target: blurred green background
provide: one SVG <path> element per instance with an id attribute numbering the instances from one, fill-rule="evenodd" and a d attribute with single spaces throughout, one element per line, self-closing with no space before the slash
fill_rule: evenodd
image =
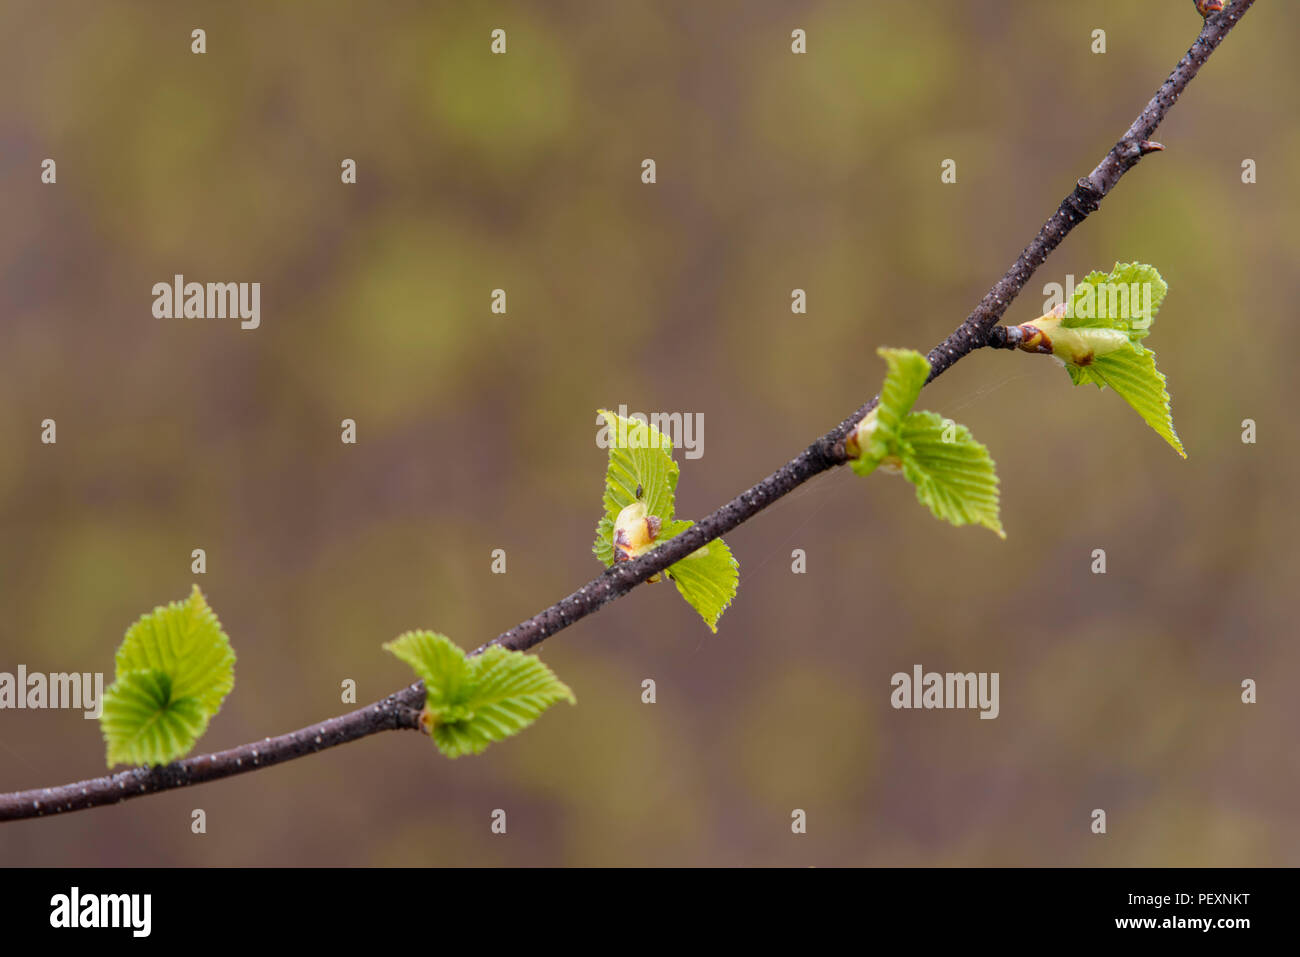
<path id="1" fill-rule="evenodd" d="M 340 682 L 355 678 L 363 704 L 411 680 L 380 644 L 411 627 L 435 628 L 472 648 L 598 574 L 590 549 L 605 460 L 594 441 L 597 407 L 703 413 L 704 458 L 683 463 L 677 511 L 696 518 L 766 474 L 872 395 L 882 375 L 878 344 L 929 349 L 961 321 L 1071 187 L 1110 147 L 1193 40 L 1200 21 L 1188 0 L 875 3 L 45 3 L 10 0 L 0 12 L 0 522 L 0 671 L 106 671 L 126 626 L 154 605 L 189 593 L 191 549 L 207 549 L 208 574 L 198 577 L 238 651 L 237 686 L 199 746 L 208 751 L 293 729 L 341 711 Z M 1157 133 L 1169 151 L 1143 161 L 1044 267 L 1007 317 L 1021 323 L 1042 312 L 1042 284 L 1132 258 L 1158 264 L 1171 288 L 1152 337 L 1189 459 L 1184 463 L 1113 394 L 1072 387 L 1056 364 L 1017 353 L 978 353 L 934 383 L 919 403 L 967 423 L 998 460 L 1008 540 L 935 522 L 902 482 L 839 472 L 819 478 L 727 537 L 741 564 L 741 592 L 714 637 L 667 585 L 644 587 L 540 647 L 579 698 L 479 758 L 447 762 L 416 734 L 386 734 L 256 774 L 74 815 L 0 826 L 0 864 L 1204 865 L 1300 863 L 1295 632 L 1296 321 L 1300 65 L 1291 54 L 1300 7 L 1258 2 Z M 0 791 L 51 785 L 105 773 L 99 726 L 71 711 L 0 711 Z M 914 666 L 1001 673 L 1001 715 L 891 709 L 889 676 Z M 262 326 L 152 318 L 150 287 L 178 273 L 197 281 L 261 281 Z M 489 55 L 489 31 L 507 30 L 508 54 Z M 808 315 L 790 314 L 792 288 L 808 290 Z M 57 446 L 39 444 L 43 418 L 58 420 Z M 39 183 L 43 158 L 57 159 L 58 185 Z M 508 290 L 508 315 L 489 312 L 494 287 Z M 1245 677 L 1259 682 L 1259 704 L 1239 703 Z M 358 421 L 358 445 L 339 442 L 344 417 Z M 1091 574 L 1092 549 L 1107 549 L 1108 575 Z M 340 184 L 342 159 L 357 160 L 358 184 Z M 942 159 L 957 160 L 958 184 L 940 184 Z M 489 832 L 493 809 L 508 811 L 508 835 Z M 793 28 L 807 30 L 808 54 L 789 52 Z M 508 574 L 491 574 L 493 548 L 507 549 Z M 791 834 L 791 809 L 807 811 L 808 834 Z M 657 185 L 639 182 L 644 157 L 657 160 Z M 1108 835 L 1088 830 L 1096 807 L 1108 811 Z M 207 54 L 190 53 L 192 28 L 207 30 Z M 1258 185 L 1240 182 L 1245 157 L 1258 161 Z M 1258 421 L 1258 444 L 1241 443 L 1242 419 Z M 208 834 L 190 833 L 192 809 L 206 810 Z M 790 573 L 794 548 L 807 551 L 807 575 Z M 641 704 L 643 679 L 657 681 L 658 704 Z M 1093 29 L 1106 29 L 1108 53 L 1091 53 Z"/>

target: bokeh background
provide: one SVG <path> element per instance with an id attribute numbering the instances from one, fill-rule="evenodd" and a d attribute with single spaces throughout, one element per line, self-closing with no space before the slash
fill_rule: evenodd
<path id="1" fill-rule="evenodd" d="M 472 648 L 599 573 L 590 551 L 605 458 L 594 442 L 598 406 L 704 414 L 704 458 L 683 462 L 678 514 L 700 516 L 785 461 L 876 391 L 881 343 L 928 350 L 964 317 L 1071 187 L 1108 149 L 1186 49 L 1200 22 L 1188 0 L 874 3 L 47 3 L 9 0 L 0 11 L 0 609 L 0 670 L 107 672 L 125 627 L 153 605 L 188 594 L 192 548 L 208 550 L 203 586 L 238 651 L 237 685 L 199 747 L 211 751 L 340 713 L 340 682 L 354 678 L 363 704 L 410 680 L 381 644 L 407 628 L 432 627 Z M 714 637 L 667 585 L 644 587 L 540 647 L 579 698 L 479 758 L 447 762 L 416 734 L 385 734 L 270 770 L 85 813 L 0 826 L 0 864 L 213 865 L 1279 865 L 1300 863 L 1295 626 L 1295 353 L 1300 62 L 1292 54 L 1300 7 L 1258 2 L 1158 132 L 1169 151 L 1145 160 L 1052 258 L 1008 316 L 1022 322 L 1042 312 L 1041 284 L 1134 258 L 1159 265 L 1171 288 L 1150 341 L 1171 386 L 1184 463 L 1113 394 L 1072 388 L 1056 364 L 1018 353 L 978 353 L 935 382 L 919 403 L 967 423 L 998 459 L 1008 540 L 935 522 L 901 481 L 838 472 L 818 479 L 727 537 L 741 562 L 741 592 Z M 0 791 L 50 785 L 105 773 L 99 726 L 70 711 L 0 711 Z M 916 665 L 1001 673 L 1001 717 L 891 709 L 889 678 Z M 177 273 L 198 281 L 261 281 L 263 325 L 153 319 L 151 287 Z M 792 288 L 808 290 L 808 315 L 790 314 Z M 488 54 L 494 27 L 507 29 L 508 54 Z M 508 315 L 488 311 L 494 287 L 508 290 Z M 44 417 L 58 420 L 57 446 L 38 441 Z M 39 183 L 43 158 L 57 159 L 58 185 Z M 1259 704 L 1240 703 L 1243 678 L 1259 682 Z M 1089 832 L 1091 809 L 1108 811 L 1107 835 Z M 494 808 L 508 811 L 508 835 L 489 833 Z M 807 30 L 808 54 L 790 53 L 791 29 Z M 1091 574 L 1092 549 L 1107 549 L 1108 574 Z M 343 158 L 357 160 L 358 184 L 339 182 Z M 658 184 L 639 182 L 644 157 L 657 160 Z M 958 183 L 940 184 L 942 159 L 957 160 Z M 491 574 L 493 548 L 507 549 L 508 574 Z M 207 30 L 207 54 L 190 53 L 192 28 Z M 1257 160 L 1259 183 L 1242 185 L 1242 159 Z M 342 445 L 339 421 L 351 417 L 360 442 Z M 808 812 L 808 834 L 791 834 L 792 809 Z M 206 810 L 208 834 L 190 833 L 192 809 Z M 1258 444 L 1242 444 L 1242 419 L 1257 420 Z M 641 704 L 643 679 L 657 681 L 658 704 Z M 1108 53 L 1091 53 L 1093 29 L 1106 29 Z M 807 574 L 791 574 L 794 548 L 806 550 Z"/>

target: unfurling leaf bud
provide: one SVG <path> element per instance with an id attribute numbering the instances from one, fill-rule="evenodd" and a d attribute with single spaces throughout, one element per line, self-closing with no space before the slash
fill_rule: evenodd
<path id="1" fill-rule="evenodd" d="M 845 450 L 850 459 L 864 460 L 869 456 L 877 460 L 877 466 L 887 472 L 898 474 L 901 470 L 901 461 L 897 456 L 887 455 L 885 447 L 873 450 L 872 440 L 878 426 L 877 409 L 873 409 L 858 424 L 845 440 Z"/>
<path id="2" fill-rule="evenodd" d="M 967 428 L 932 412 L 911 410 L 932 369 L 927 357 L 909 349 L 878 349 L 888 368 L 876 407 L 859 422 L 844 444 L 850 467 L 857 474 L 866 476 L 878 468 L 903 476 L 915 487 L 918 500 L 939 517 L 956 525 L 981 524 L 1005 538 L 998 515 L 999 494 L 995 466 L 985 447 L 974 440 Z"/>
<path id="3" fill-rule="evenodd" d="M 869 443 L 871 435 L 875 429 L 877 421 L 877 409 L 872 409 L 857 425 L 845 440 L 845 449 L 849 458 L 856 459 L 862 457 L 862 450 Z"/>
<path id="4" fill-rule="evenodd" d="M 660 517 L 647 514 L 647 506 L 641 502 L 636 502 L 622 509 L 615 521 L 613 539 L 615 563 L 630 561 L 640 556 L 650 549 L 660 532 L 662 523 Z M 648 579 L 652 582 L 660 580 L 657 574 Z"/>
<path id="5" fill-rule="evenodd" d="M 1111 389 L 1125 401 L 1183 457 L 1187 456 L 1173 427 L 1169 397 L 1165 378 L 1156 367 L 1153 353 L 1142 344 L 1169 287 L 1154 266 L 1137 262 L 1117 263 L 1108 275 L 1097 271 L 1090 272 L 1068 297 L 1070 305 L 1061 305 L 1032 322 L 1008 328 L 1004 341 L 1028 351 L 1050 354 L 1062 362 L 1074 386 L 1088 383 Z"/>
<path id="6" fill-rule="evenodd" d="M 1130 335 L 1120 329 L 1089 327 L 1067 327 L 1062 324 L 1066 314 L 1066 304 L 1060 304 L 1039 319 L 1019 325 L 1020 337 L 1018 348 L 1031 353 L 1051 354 L 1069 364 L 1081 367 L 1089 365 L 1098 357 L 1112 353 L 1130 344 Z"/>

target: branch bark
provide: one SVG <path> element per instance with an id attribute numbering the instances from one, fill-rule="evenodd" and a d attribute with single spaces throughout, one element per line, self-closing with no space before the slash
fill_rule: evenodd
<path id="1" fill-rule="evenodd" d="M 1006 329 L 996 325 L 1036 271 L 1063 239 L 1098 207 L 1122 177 L 1147 154 L 1164 148 L 1149 139 L 1205 62 L 1255 1 L 1237 0 L 1229 8 L 1206 19 L 1194 43 L 1120 139 L 1086 178 L 1081 178 L 1003 276 L 998 280 L 964 321 L 927 355 L 931 366 L 930 381 L 979 347 L 1007 347 Z M 0 821 L 38 817 L 111 804 L 146 794 L 197 784 L 266 767 L 383 731 L 418 728 L 425 695 L 423 685 L 418 682 L 371 705 L 287 734 L 154 768 L 139 768 L 72 784 L 0 795 Z M 495 643 L 522 652 L 596 611 L 714 539 L 727 533 L 810 479 L 847 461 L 843 439 L 878 402 L 876 396 L 777 470 L 665 544 L 631 562 L 617 564 L 576 591 L 471 652 L 476 655 Z"/>
<path id="2" fill-rule="evenodd" d="M 417 683 L 362 708 L 289 733 L 221 751 L 196 756 L 164 766 L 143 767 L 56 787 L 0 794 L 0 821 L 47 816 L 111 804 L 143 795 L 198 784 L 256 770 L 352 741 L 381 731 L 417 728 L 425 697 L 424 685 Z"/>

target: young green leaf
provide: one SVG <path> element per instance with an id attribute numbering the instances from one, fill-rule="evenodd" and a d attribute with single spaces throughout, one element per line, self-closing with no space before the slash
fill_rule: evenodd
<path id="1" fill-rule="evenodd" d="M 729 547 L 720 539 L 715 539 L 668 568 L 667 575 L 673 581 L 682 597 L 698 612 L 713 632 L 717 633 L 717 621 L 735 597 L 738 587 L 738 564 Z M 688 521 L 677 521 L 665 528 L 662 539 L 666 541 L 686 530 L 695 523 Z"/>
<path id="2" fill-rule="evenodd" d="M 1075 386 L 1091 381 L 1100 388 L 1109 386 L 1122 398 L 1162 437 L 1185 459 L 1186 453 L 1173 426 L 1170 397 L 1167 391 L 1165 376 L 1156 369 L 1154 353 L 1139 346 L 1130 347 L 1095 359 L 1091 364 L 1081 367 L 1067 364 L 1067 369 Z"/>
<path id="3" fill-rule="evenodd" d="M 929 376 L 930 366 L 926 357 L 912 350 L 881 348 L 876 351 L 887 363 L 886 377 L 880 391 L 879 403 L 850 436 L 846 444 L 851 458 L 851 466 L 857 474 L 867 475 L 883 462 L 888 468 L 895 468 L 900 429 Z"/>
<path id="4" fill-rule="evenodd" d="M 969 430 L 932 412 L 912 412 L 905 418 L 901 432 L 902 441 L 901 466 L 904 477 L 915 486 L 918 500 L 929 507 L 935 516 L 956 525 L 977 524 L 989 528 L 1002 538 L 1006 537 L 999 517 L 999 487 L 994 463 L 986 447 L 974 439 Z"/>
<path id="5" fill-rule="evenodd" d="M 205 730 L 208 718 L 196 698 L 174 698 L 172 681 L 165 672 L 155 670 L 129 671 L 116 679 L 105 695 L 101 726 L 108 745 L 107 762 L 110 767 L 118 763 L 141 764 L 166 764 L 186 754 Z"/>
<path id="6" fill-rule="evenodd" d="M 609 459 L 603 503 L 605 511 L 598 524 L 594 554 L 608 566 L 618 561 L 634 559 L 685 530 L 693 523 L 673 520 L 675 491 L 680 470 L 671 457 L 672 441 L 650 425 L 601 410 L 609 438 Z M 718 538 L 666 570 L 685 600 L 694 607 L 715 634 L 718 619 L 738 591 L 738 566 L 727 545 Z M 657 574 L 647 581 L 659 581 Z"/>
<path id="7" fill-rule="evenodd" d="M 1109 275 L 1093 271 L 1076 287 L 1072 298 L 1040 318 L 1018 326 L 1017 347 L 1030 352 L 1051 353 L 1063 363 L 1075 386 L 1090 382 L 1102 388 L 1110 386 L 1141 415 L 1143 419 L 1183 457 L 1187 457 L 1173 426 L 1165 377 L 1156 369 L 1154 357 L 1142 344 L 1167 293 L 1168 286 L 1154 266 L 1138 263 L 1117 263 Z"/>
<path id="8" fill-rule="evenodd" d="M 914 412 L 910 410 L 930 374 L 929 360 L 915 351 L 883 348 L 877 352 L 888 364 L 877 407 L 861 421 L 845 442 L 852 469 L 859 474 L 868 474 L 878 467 L 903 476 L 915 486 L 918 500 L 929 507 L 935 516 L 957 525 L 980 524 L 1005 538 L 999 516 L 998 482 L 993 462 L 986 448 L 975 440 L 967 428 L 930 412 Z"/>
<path id="9" fill-rule="evenodd" d="M 1075 287 L 1074 294 L 1066 308 L 1062 323 L 1065 328 L 1084 328 L 1111 329 L 1123 331 L 1131 342 L 1137 343 L 1148 335 L 1155 316 L 1168 291 L 1168 285 L 1155 267 L 1140 263 L 1117 263 L 1109 275 L 1094 271 Z"/>
<path id="10" fill-rule="evenodd" d="M 441 702 L 445 712 L 449 711 L 453 702 L 458 701 L 471 678 L 471 666 L 463 651 L 448 638 L 440 634 L 426 631 L 407 632 L 382 647 L 411 667 L 426 686 L 426 703 Z"/>
<path id="11" fill-rule="evenodd" d="M 604 513 L 599 521 L 593 552 L 607 567 L 614 562 L 613 534 L 616 520 L 624 508 L 638 502 L 645 504 L 647 514 L 666 524 L 672 520 L 679 468 L 672 458 L 672 441 L 653 426 L 600 409 L 608 433 L 609 457 L 603 499 Z"/>
<path id="12" fill-rule="evenodd" d="M 115 681 L 105 693 L 100 727 L 107 744 L 107 762 L 110 767 L 118 763 L 167 764 L 189 752 L 233 687 L 235 655 L 219 622 L 196 585 L 188 599 L 157 607 L 130 627 L 116 653 Z"/>
<path id="13" fill-rule="evenodd" d="M 565 700 L 576 703 L 573 693 L 537 657 L 494 646 L 470 658 L 446 636 L 426 631 L 405 633 L 383 647 L 408 664 L 426 684 L 426 703 L 421 715 L 421 728 L 430 735 L 440 751 L 449 758 L 480 753 L 490 744 L 522 731 L 552 704 Z"/>

